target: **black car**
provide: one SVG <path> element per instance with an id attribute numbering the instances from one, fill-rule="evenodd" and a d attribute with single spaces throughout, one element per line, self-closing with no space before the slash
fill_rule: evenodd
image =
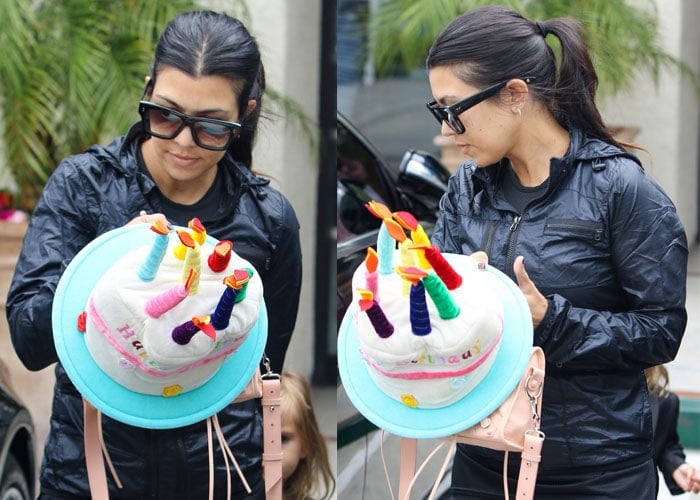
<path id="1" fill-rule="evenodd" d="M 382 202 L 393 211 L 406 211 L 414 215 L 429 234 L 437 216 L 439 200 L 446 190 L 450 173 L 438 160 L 429 154 L 418 150 L 407 150 L 398 166 L 391 165 L 382 158 L 376 149 L 342 114 L 338 113 L 337 122 L 337 319 L 338 327 L 352 298 L 351 282 L 353 273 L 365 257 L 367 247 L 375 244 L 381 221 L 370 213 L 364 206 L 370 199 Z"/>
<path id="2" fill-rule="evenodd" d="M 35 482 L 35 435 L 33 423 L 27 408 L 15 397 L 8 384 L 5 367 L 0 360 L 0 500 L 28 500 L 34 498 Z"/>

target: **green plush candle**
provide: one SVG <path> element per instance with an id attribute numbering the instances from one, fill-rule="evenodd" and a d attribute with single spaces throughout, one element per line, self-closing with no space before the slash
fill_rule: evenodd
<path id="1" fill-rule="evenodd" d="M 437 276 L 433 274 L 430 274 L 422 279 L 425 288 L 432 300 L 438 310 L 440 318 L 444 320 L 452 319 L 458 316 L 460 312 L 460 310 L 453 300 L 444 282 Z"/>

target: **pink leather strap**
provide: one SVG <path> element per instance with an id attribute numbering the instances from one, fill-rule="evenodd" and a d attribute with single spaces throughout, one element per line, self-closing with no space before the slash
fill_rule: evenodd
<path id="1" fill-rule="evenodd" d="M 398 500 L 407 500 L 410 493 L 410 489 L 415 473 L 417 454 L 417 439 L 400 437 L 400 472 L 399 481 Z"/>
<path id="2" fill-rule="evenodd" d="M 100 432 L 100 414 L 97 409 L 84 399 L 83 409 L 84 425 L 84 447 L 90 491 L 92 500 L 108 500 L 109 494 L 102 452 Z"/>
<path id="3" fill-rule="evenodd" d="M 525 433 L 524 448 L 521 455 L 521 462 L 516 494 L 516 499 L 521 500 L 532 500 L 534 496 L 534 492 L 538 469 L 541 458 L 541 451 L 544 439 L 544 433 L 537 431 L 529 431 Z"/>
<path id="4" fill-rule="evenodd" d="M 266 495 L 266 500 L 282 500 L 282 456 L 281 425 L 280 404 L 281 400 L 279 376 L 263 377 L 263 390 L 262 399 L 264 448 L 263 449 L 263 466 Z"/>

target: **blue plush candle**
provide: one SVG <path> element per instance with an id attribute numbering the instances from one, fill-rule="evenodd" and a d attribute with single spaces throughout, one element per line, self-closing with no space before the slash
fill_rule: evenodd
<path id="1" fill-rule="evenodd" d="M 410 321 L 413 334 L 423 336 L 429 334 L 431 331 L 430 319 L 427 304 L 424 285 L 419 281 L 411 286 L 409 301 L 410 309 Z"/>
<path id="2" fill-rule="evenodd" d="M 155 239 L 148 256 L 141 266 L 138 271 L 138 275 L 141 280 L 147 282 L 153 280 L 162 261 L 167 250 L 169 236 L 166 234 L 162 234 L 156 233 Z"/>
<path id="3" fill-rule="evenodd" d="M 390 235 L 386 226 L 386 224 L 382 223 L 379 232 L 377 240 L 377 252 L 379 261 L 378 268 L 378 273 L 381 275 L 388 275 L 393 274 L 393 256 L 395 248 L 395 240 Z"/>

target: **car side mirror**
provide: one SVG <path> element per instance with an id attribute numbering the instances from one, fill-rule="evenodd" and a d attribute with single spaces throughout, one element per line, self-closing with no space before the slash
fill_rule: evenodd
<path id="1" fill-rule="evenodd" d="M 447 185 L 451 174 L 441 162 L 429 153 L 418 150 L 409 150 L 404 154 L 399 166 L 398 187 L 402 193 L 410 198 L 414 203 L 418 203 L 428 210 L 437 210 L 440 199 L 447 189 Z"/>

